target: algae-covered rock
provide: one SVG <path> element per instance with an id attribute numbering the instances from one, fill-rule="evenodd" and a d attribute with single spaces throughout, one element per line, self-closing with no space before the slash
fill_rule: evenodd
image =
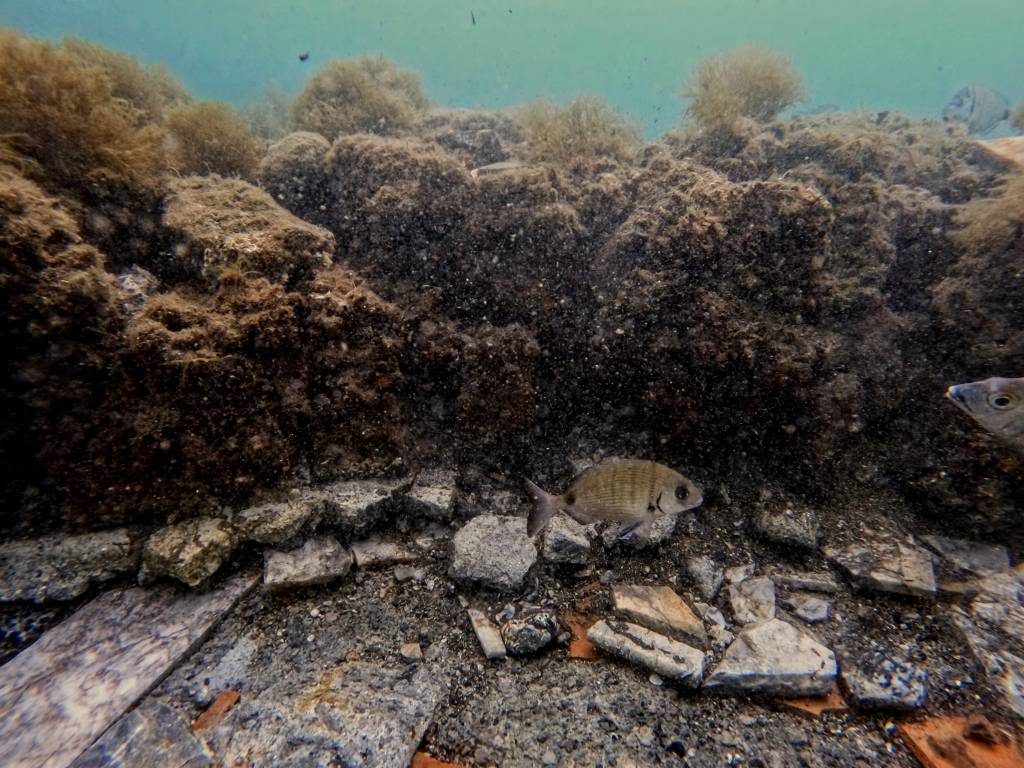
<path id="1" fill-rule="evenodd" d="M 325 160 L 331 145 L 323 136 L 316 133 L 302 131 L 289 134 L 269 147 L 259 165 L 257 176 L 260 184 L 267 191 L 285 208 L 309 221 L 321 222 L 324 218 L 329 200 Z"/>
<path id="2" fill-rule="evenodd" d="M 171 232 L 175 257 L 172 267 L 188 279 L 208 288 L 215 287 L 219 278 L 228 267 L 265 277 L 275 283 L 293 285 L 309 279 L 316 269 L 330 264 L 335 241 L 329 232 L 300 220 L 275 203 L 267 193 L 243 181 L 212 176 L 175 179 L 169 185 L 169 195 L 166 202 L 163 223 Z"/>
<path id="3" fill-rule="evenodd" d="M 297 130 L 316 132 L 332 140 L 343 134 L 360 133 L 394 134 L 410 126 L 418 113 L 427 108 L 429 102 L 423 90 L 418 73 L 401 68 L 394 62 L 381 56 L 367 56 L 353 59 L 333 59 L 313 75 L 291 105 L 291 120 Z"/>
<path id="4" fill-rule="evenodd" d="M 193 587 L 201 586 L 218 570 L 234 549 L 235 542 L 231 528 L 225 521 L 213 518 L 198 518 L 162 528 L 147 539 L 143 552 L 143 569 L 140 579 L 146 581 L 154 578 L 168 576 Z"/>

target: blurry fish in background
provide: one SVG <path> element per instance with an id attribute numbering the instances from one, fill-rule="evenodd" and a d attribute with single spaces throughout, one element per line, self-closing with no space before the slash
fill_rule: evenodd
<path id="1" fill-rule="evenodd" d="M 799 116 L 812 116 L 839 112 L 840 108 L 837 104 L 829 103 L 818 104 L 799 110 L 794 113 Z"/>
<path id="2" fill-rule="evenodd" d="M 299 62 L 303 62 L 309 59 L 310 54 L 309 51 L 304 51 L 298 55 Z"/>
<path id="3" fill-rule="evenodd" d="M 1010 443 L 1019 450 L 1024 451 L 1024 378 L 1006 378 L 994 377 L 980 381 L 950 386 L 945 395 L 984 428 L 998 437 Z"/>
<path id="4" fill-rule="evenodd" d="M 964 123 L 971 135 L 984 135 L 992 131 L 998 123 L 1009 117 L 1009 101 L 996 91 L 980 85 L 972 85 L 963 88 L 955 94 L 943 110 L 943 119 L 948 122 L 955 121 Z"/>
<path id="5" fill-rule="evenodd" d="M 471 19 L 472 25 L 476 26 L 476 21 L 474 12 L 472 10 L 471 13 Z"/>
<path id="6" fill-rule="evenodd" d="M 563 511 L 582 525 L 603 521 L 620 523 L 618 535 L 621 539 L 636 530 L 638 536 L 646 535 L 654 521 L 665 515 L 695 508 L 703 502 L 702 490 L 686 477 L 668 467 L 651 461 L 623 459 L 608 461 L 586 470 L 574 479 L 564 494 L 558 495 L 549 494 L 527 479 L 527 490 L 534 505 L 528 520 L 528 535 L 532 537 L 541 531 L 558 511 Z"/>

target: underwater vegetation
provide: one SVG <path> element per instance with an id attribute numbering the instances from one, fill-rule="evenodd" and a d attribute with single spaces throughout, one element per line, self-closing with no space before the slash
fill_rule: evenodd
<path id="1" fill-rule="evenodd" d="M 191 97 L 183 85 L 162 65 L 143 65 L 133 57 L 103 46 L 69 36 L 60 42 L 60 49 L 70 54 L 84 66 L 97 68 L 110 80 L 112 96 L 125 100 L 141 113 L 140 117 L 143 122 L 151 123 L 161 121 L 171 107 L 191 101 Z"/>
<path id="2" fill-rule="evenodd" d="M 546 99 L 538 99 L 514 110 L 513 115 L 522 128 L 525 138 L 524 155 L 528 160 L 566 165 L 582 160 L 605 157 L 623 161 L 633 160 L 642 145 L 640 125 L 611 109 L 600 97 L 585 95 L 576 98 L 563 108 Z"/>
<path id="3" fill-rule="evenodd" d="M 205 101 L 186 104 L 171 110 L 166 120 L 167 130 L 171 140 L 171 165 L 180 174 L 216 174 L 246 178 L 253 177 L 262 154 L 263 145 L 252 133 L 248 124 L 236 110 L 222 102 Z"/>
<path id="4" fill-rule="evenodd" d="M 112 80 L 99 68 L 85 65 L 76 55 L 48 42 L 28 39 L 10 31 L 1 31 L 0 36 L 0 136 L 9 151 L 14 151 L 37 166 L 48 185 L 103 196 L 109 194 L 110 186 L 152 190 L 159 186 L 166 165 L 163 145 L 165 132 L 157 126 L 143 123 L 143 113 L 115 95 Z"/>
<path id="5" fill-rule="evenodd" d="M 710 56 L 698 63 L 682 90 L 683 97 L 688 100 L 687 117 L 701 129 L 715 131 L 731 130 L 742 117 L 764 122 L 774 119 L 781 111 L 803 99 L 804 93 L 802 78 L 786 56 L 758 45 L 751 45 Z"/>
<path id="6" fill-rule="evenodd" d="M 341 135 L 363 132 L 390 135 L 408 128 L 417 116 L 429 106 L 418 73 L 401 68 L 394 62 L 381 56 L 368 56 L 360 58 L 333 60 L 313 75 L 291 105 L 291 120 L 293 129 L 319 133 L 331 141 Z"/>
<path id="7" fill-rule="evenodd" d="M 275 141 L 285 136 L 290 131 L 290 111 L 292 99 L 279 86 L 272 84 L 266 90 L 259 100 L 242 108 L 241 113 L 255 135 L 266 140 Z"/>

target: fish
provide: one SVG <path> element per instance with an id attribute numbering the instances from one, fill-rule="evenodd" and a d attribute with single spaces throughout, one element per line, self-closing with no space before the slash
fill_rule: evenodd
<path id="1" fill-rule="evenodd" d="M 303 51 L 305 52 L 301 52 L 298 56 L 299 61 L 302 62 L 308 60 L 310 55 L 309 51 Z"/>
<path id="2" fill-rule="evenodd" d="M 978 85 L 970 85 L 957 92 L 943 110 L 943 120 L 948 122 L 955 121 L 965 123 L 969 134 L 983 135 L 992 131 L 998 123 L 1009 117 L 1009 102 L 1003 95 L 987 87 Z"/>
<path id="3" fill-rule="evenodd" d="M 1024 378 L 1011 378 L 993 377 L 984 380 L 950 386 L 946 392 L 946 397 L 988 431 L 1020 450 L 1024 452 Z"/>
<path id="4" fill-rule="evenodd" d="M 474 12 L 472 10 L 471 13 L 471 19 L 472 25 L 476 26 L 476 21 Z"/>
<path id="5" fill-rule="evenodd" d="M 623 538 L 635 531 L 642 537 L 648 533 L 653 522 L 663 516 L 688 510 L 698 506 L 703 502 L 702 489 L 685 476 L 666 466 L 648 460 L 618 459 L 596 465 L 578 475 L 563 494 L 555 495 L 548 493 L 527 479 L 525 487 L 534 505 L 527 522 L 527 533 L 531 538 L 537 535 L 557 512 L 563 511 L 582 525 L 603 521 L 620 523 L 618 537 Z"/>

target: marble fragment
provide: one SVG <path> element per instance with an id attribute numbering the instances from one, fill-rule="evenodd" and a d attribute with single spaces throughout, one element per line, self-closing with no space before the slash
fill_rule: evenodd
<path id="1" fill-rule="evenodd" d="M 586 528 L 565 514 L 559 514 L 552 519 L 545 530 L 542 551 L 544 559 L 553 562 L 579 564 L 586 563 L 589 555 L 591 546 L 590 541 L 586 534 Z"/>
<path id="2" fill-rule="evenodd" d="M 383 567 L 414 562 L 418 559 L 418 554 L 399 543 L 383 541 L 378 539 L 369 539 L 351 544 L 351 549 L 355 564 L 359 569 L 366 569 Z"/>
<path id="3" fill-rule="evenodd" d="M 753 626 L 741 632 L 727 650 L 721 662 L 710 674 L 704 684 L 706 690 L 736 695 L 819 696 L 828 693 L 836 680 L 838 667 L 833 652 L 791 625 L 779 619 L 773 619 Z"/>
<path id="4" fill-rule="evenodd" d="M 668 586 L 623 585 L 612 588 L 612 597 L 615 611 L 627 620 L 676 639 L 695 643 L 702 647 L 707 644 L 707 635 L 702 621 L 678 594 Z"/>
<path id="5" fill-rule="evenodd" d="M 686 687 L 695 688 L 700 685 L 704 673 L 706 658 L 702 651 L 635 624 L 612 620 L 603 620 L 594 624 L 587 632 L 588 640 L 603 651 L 649 670 L 665 679 Z"/>
<path id="6" fill-rule="evenodd" d="M 768 577 L 762 576 L 747 579 L 738 584 L 730 585 L 729 590 L 730 605 L 735 622 L 739 624 L 749 624 L 767 620 L 774 618 L 776 610 L 774 582 Z"/>
<path id="7" fill-rule="evenodd" d="M 148 700 L 121 718 L 72 763 L 72 768 L 141 768 L 145 766 L 172 766 L 176 768 L 204 768 L 213 765 L 212 755 L 200 739 L 195 736 L 185 719 L 173 708 L 158 701 Z"/>
<path id="8" fill-rule="evenodd" d="M 468 613 L 475 634 L 487 659 L 492 660 L 505 658 L 508 653 L 499 630 L 482 611 L 475 609 L 468 609 Z"/>
<path id="9" fill-rule="evenodd" d="M 910 544 L 879 539 L 871 539 L 851 544 L 844 548 L 827 549 L 826 554 L 830 562 L 844 570 L 853 582 L 861 587 L 886 592 L 922 597 L 935 597 L 937 588 L 931 555 L 926 550 Z"/>
<path id="10" fill-rule="evenodd" d="M 112 590 L 94 599 L 0 669 L 0 741 L 4 746 L 4 768 L 59 768 L 70 765 L 93 741 L 182 660 L 258 581 L 256 574 L 236 575 L 217 590 L 206 593 L 184 593 L 169 586 Z"/>
<path id="11" fill-rule="evenodd" d="M 345 576 L 352 567 L 352 555 L 332 537 L 319 537 L 306 541 L 301 548 L 289 552 L 269 551 L 265 554 L 264 577 L 264 585 L 269 591 L 278 592 L 292 589 L 326 584 Z"/>
<path id="12" fill-rule="evenodd" d="M 985 576 L 1010 570 L 1010 563 L 1008 551 L 1004 546 L 974 542 L 935 535 L 922 536 L 922 541 L 934 551 L 961 570 L 980 576 Z"/>

